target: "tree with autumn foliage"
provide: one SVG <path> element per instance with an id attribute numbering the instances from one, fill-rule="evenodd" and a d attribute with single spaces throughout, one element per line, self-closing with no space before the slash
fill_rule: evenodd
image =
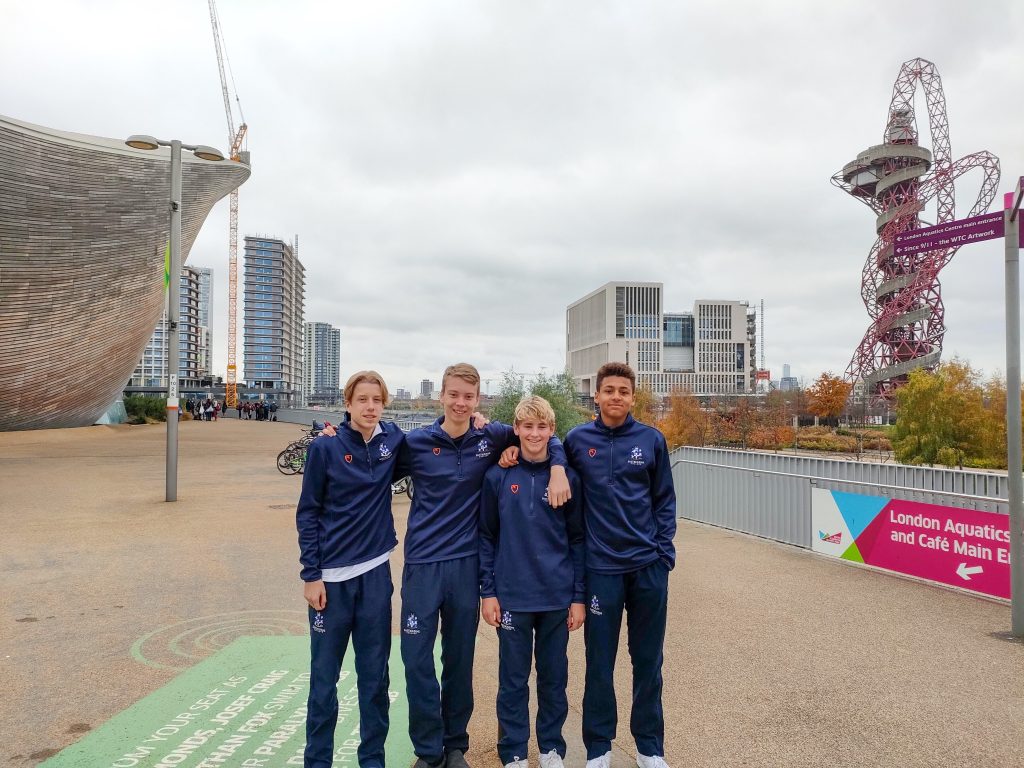
<path id="1" fill-rule="evenodd" d="M 631 412 L 635 420 L 654 426 L 657 422 L 657 411 L 659 403 L 658 397 L 650 386 L 645 383 L 638 383 L 634 392 L 634 401 Z"/>
<path id="2" fill-rule="evenodd" d="M 768 396 L 758 406 L 758 419 L 755 427 L 748 439 L 748 446 L 757 449 L 764 449 L 776 450 L 793 445 L 795 431 L 787 422 L 787 414 L 780 399 Z"/>
<path id="3" fill-rule="evenodd" d="M 710 432 L 709 414 L 703 410 L 698 400 L 691 392 L 675 388 L 669 396 L 665 415 L 657 422 L 657 427 L 664 435 L 670 449 L 683 445 L 704 446 L 709 438 Z"/>
<path id="4" fill-rule="evenodd" d="M 999 387 L 989 384 L 990 393 L 998 401 L 986 407 L 985 391 L 979 382 L 979 373 L 963 361 L 955 358 L 941 364 L 932 372 L 921 369 L 910 372 L 907 383 L 896 391 L 898 413 L 893 442 L 896 458 L 903 463 L 953 466 L 984 465 L 1000 458 L 990 454 L 1001 446 L 1003 452 L 1002 465 L 1005 466 L 1005 425 L 1000 436 L 998 422 L 1004 422 L 1006 389 L 1002 389 L 1002 400 L 998 400 Z"/>
<path id="5" fill-rule="evenodd" d="M 826 372 L 821 374 L 812 386 L 807 390 L 808 402 L 807 408 L 811 413 L 828 422 L 836 420 L 843 411 L 850 393 L 853 386 L 830 372 Z"/>

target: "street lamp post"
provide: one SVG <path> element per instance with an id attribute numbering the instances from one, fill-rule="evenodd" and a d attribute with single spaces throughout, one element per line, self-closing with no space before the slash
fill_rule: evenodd
<path id="1" fill-rule="evenodd" d="M 1020 281 L 1019 208 L 1024 190 L 1024 177 L 1018 181 L 1009 205 L 1004 212 L 1006 347 L 1008 497 L 1009 507 L 1010 553 L 1011 631 L 1014 636 L 1024 638 L 1024 477 L 1022 473 L 1021 357 L 1020 300 Z"/>
<path id="2" fill-rule="evenodd" d="M 186 145 L 176 139 L 167 141 L 144 135 L 132 135 L 126 141 L 127 145 L 137 149 L 154 150 L 161 146 L 170 147 L 171 161 L 170 196 L 169 272 L 168 283 L 167 327 L 168 341 L 166 423 L 166 468 L 165 501 L 176 501 L 177 492 L 178 438 L 179 415 L 178 394 L 178 376 L 180 361 L 180 337 L 178 329 L 180 318 L 181 284 L 181 198 L 182 175 L 181 149 L 188 149 L 198 158 L 211 161 L 220 161 L 225 158 L 217 149 L 202 145 Z"/>

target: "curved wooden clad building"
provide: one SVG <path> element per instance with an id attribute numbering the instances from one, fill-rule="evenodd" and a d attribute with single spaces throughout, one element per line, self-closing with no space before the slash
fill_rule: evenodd
<path id="1" fill-rule="evenodd" d="M 165 303 L 164 281 L 165 253 L 169 237 L 170 149 L 134 150 L 118 140 L 55 131 L 0 116 L 0 430 L 85 426 L 94 423 L 118 397 L 134 369 L 160 317 Z M 182 252 L 184 261 L 214 203 L 249 178 L 249 166 L 233 161 L 203 161 L 184 151 L 182 195 Z"/>

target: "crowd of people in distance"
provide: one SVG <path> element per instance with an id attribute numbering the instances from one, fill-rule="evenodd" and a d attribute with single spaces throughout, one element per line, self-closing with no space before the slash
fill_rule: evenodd
<path id="1" fill-rule="evenodd" d="M 277 421 L 277 416 L 278 404 L 274 401 L 249 401 L 245 402 L 239 401 L 236 406 L 238 413 L 238 418 L 248 420 Z"/>
<path id="2" fill-rule="evenodd" d="M 225 404 L 221 401 L 209 398 L 204 399 L 200 398 L 187 398 L 185 405 L 186 411 L 191 415 L 194 420 L 203 421 L 216 421 L 225 409 Z"/>

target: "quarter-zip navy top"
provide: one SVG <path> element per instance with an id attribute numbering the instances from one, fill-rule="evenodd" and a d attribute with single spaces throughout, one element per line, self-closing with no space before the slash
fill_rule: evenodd
<path id="1" fill-rule="evenodd" d="M 675 564 L 676 501 L 667 445 L 662 433 L 627 416 L 626 420 L 620 427 L 610 428 L 599 419 L 572 429 L 566 437 L 565 446 L 572 466 L 580 476 L 583 488 L 583 515 L 586 532 L 586 561 L 588 570 L 606 573 L 626 573 L 641 569 L 660 559 L 670 570 Z"/>
<path id="2" fill-rule="evenodd" d="M 318 438 L 309 446 L 302 488 L 296 512 L 296 520 L 300 549 L 301 577 L 305 582 L 321 579 L 321 570 L 363 563 L 390 551 L 397 543 L 391 504 L 391 482 L 398 456 L 405 442 L 405 433 L 394 423 L 380 422 L 381 432 L 366 443 L 360 433 L 352 428 L 347 420 L 337 427 L 336 439 Z"/>
<path id="3" fill-rule="evenodd" d="M 409 471 L 413 481 L 414 494 L 409 514 L 405 542 L 405 564 L 437 562 L 478 554 L 478 522 L 481 485 L 486 471 L 498 462 L 502 451 L 507 447 L 519 443 L 512 426 L 492 421 L 480 430 L 471 425 L 458 444 L 442 429 L 443 416 L 432 424 L 409 432 L 401 456 L 400 472 Z M 565 466 L 567 462 L 564 449 L 557 437 L 551 437 L 548 448 L 553 464 Z"/>
<path id="4" fill-rule="evenodd" d="M 556 510 L 548 502 L 547 488 L 550 471 L 550 461 L 530 462 L 520 457 L 520 464 L 507 469 L 495 466 L 486 472 L 481 497 L 480 528 L 480 594 L 482 598 L 497 597 L 502 610 L 531 612 L 568 609 L 570 602 L 585 602 L 584 566 L 585 548 L 578 475 L 567 469 L 572 494 L 571 501 Z"/>

